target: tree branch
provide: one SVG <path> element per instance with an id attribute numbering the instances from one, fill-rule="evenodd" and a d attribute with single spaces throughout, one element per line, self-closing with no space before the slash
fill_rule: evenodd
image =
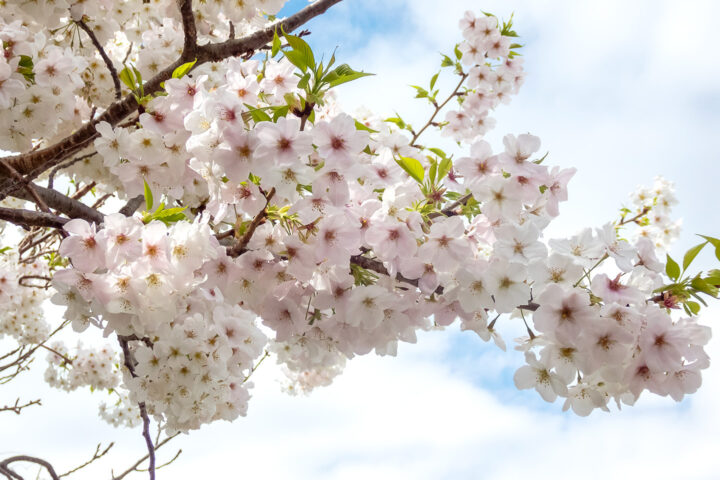
<path id="1" fill-rule="evenodd" d="M 459 214 L 454 210 L 458 207 L 466 204 L 468 200 L 473 196 L 469 193 L 460 198 L 443 209 L 439 212 L 434 212 L 429 214 L 427 218 L 433 219 L 442 216 L 448 217 L 453 216 Z"/>
<path id="2" fill-rule="evenodd" d="M 81 218 L 99 225 L 103 222 L 104 215 L 96 210 L 75 199 L 69 197 L 55 190 L 42 187 L 35 185 L 33 188 L 46 204 L 55 210 L 64 214 L 71 218 Z M 11 192 L 12 196 L 26 200 L 33 201 L 33 197 L 28 194 L 25 190 Z"/>
<path id="3" fill-rule="evenodd" d="M 111 59 L 108 56 L 92 30 L 85 24 L 83 20 L 81 20 L 76 22 L 76 23 L 90 38 L 110 72 L 114 84 L 115 92 L 115 97 L 119 100 L 122 96 L 120 82 L 117 71 L 114 66 Z"/>
<path id="4" fill-rule="evenodd" d="M 0 463 L 0 472 L 7 471 L 5 472 L 10 472 L 11 475 L 15 475 L 18 479 L 22 480 L 22 477 L 15 473 L 10 469 L 8 465 L 15 462 L 26 462 L 35 463 L 44 467 L 48 472 L 53 480 L 60 480 L 56 473 L 54 469 L 50 463 L 42 459 L 35 457 L 23 455 L 20 455 L 12 457 L 6 459 Z"/>
<path id="5" fill-rule="evenodd" d="M 18 398 L 12 406 L 6 406 L 0 407 L 0 412 L 7 411 L 11 411 L 16 414 L 20 415 L 22 409 L 33 405 L 41 405 L 41 399 L 34 400 L 29 402 L 22 405 L 19 404 L 20 399 Z"/>
<path id="6" fill-rule="evenodd" d="M 137 468 L 143 461 L 147 460 L 149 455 L 146 455 L 139 460 L 129 468 L 118 476 L 112 474 L 112 480 L 120 480 L 132 472 L 137 470 Z M 161 447 L 168 442 L 180 434 L 180 432 L 179 432 L 167 437 L 162 441 L 154 446 L 155 450 L 159 449 Z"/>
<path id="7" fill-rule="evenodd" d="M 126 216 L 132 216 L 137 210 L 144 201 L 144 195 L 139 195 L 127 201 L 127 203 L 120 209 L 119 213 L 120 213 Z"/>
<path id="8" fill-rule="evenodd" d="M 48 179 L 48 183 L 47 188 L 51 189 L 53 188 L 54 178 L 58 171 L 62 169 L 67 168 L 78 162 L 92 157 L 98 153 L 94 150 L 92 153 L 86 154 L 75 158 L 65 163 L 59 164 L 50 171 Z"/>
<path id="9" fill-rule="evenodd" d="M 20 209 L 15 209 L 0 207 L 0 220 L 5 220 L 17 225 L 27 228 L 33 226 L 48 227 L 60 229 L 69 221 L 69 219 L 57 216 L 49 213 Z"/>
<path id="10" fill-rule="evenodd" d="M 107 454 L 110 449 L 114 446 L 114 442 L 112 442 L 100 453 L 101 444 L 98 444 L 92 458 L 88 461 L 81 465 L 58 476 L 60 478 L 67 476 L 83 468 L 97 460 Z"/>
<path id="11" fill-rule="evenodd" d="M 147 411 L 146 406 L 144 402 L 139 402 L 138 404 L 143 422 L 143 436 L 145 440 L 148 451 L 149 464 L 148 469 L 150 480 L 155 480 L 155 446 L 150 435 L 150 420 Z M 123 352 L 124 364 L 133 378 L 137 376 L 134 370 L 132 355 L 129 349 L 128 338 L 118 335 L 118 340 Z"/>
<path id="12" fill-rule="evenodd" d="M 185 62 L 194 60 L 196 57 L 196 52 L 198 48 L 197 41 L 197 33 L 192 5 L 192 0 L 177 0 L 179 10 L 181 16 L 184 34 L 184 42 L 183 51 L 181 57 Z"/>
<path id="13" fill-rule="evenodd" d="M 242 254 L 253 235 L 255 230 L 266 217 L 267 215 L 267 207 L 269 204 L 275 193 L 275 188 L 273 187 L 266 196 L 266 205 L 261 212 L 258 213 L 253 220 L 245 233 L 241 238 L 236 245 L 228 249 L 228 255 L 232 257 L 236 257 Z"/>
<path id="14" fill-rule="evenodd" d="M 0 157 L 0 164 L 9 172 L 12 177 L 16 179 L 18 183 L 23 185 L 24 189 L 29 193 L 33 201 L 46 213 L 50 213 L 50 209 L 40 197 L 36 191 L 32 182 L 26 179 L 4 159 Z"/>

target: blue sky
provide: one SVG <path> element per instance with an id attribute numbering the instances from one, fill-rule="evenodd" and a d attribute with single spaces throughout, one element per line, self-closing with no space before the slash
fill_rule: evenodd
<path id="1" fill-rule="evenodd" d="M 506 18 L 514 11 L 528 75 L 519 95 L 496 111 L 497 127 L 487 138 L 499 149 L 503 134 L 529 132 L 540 136 L 551 164 L 579 168 L 570 185 L 570 201 L 561 206 L 561 217 L 550 227 L 550 236 L 569 234 L 585 226 L 598 226 L 615 218 L 618 209 L 636 185 L 649 184 L 658 173 L 675 182 L 680 203 L 674 214 L 684 219 L 683 233 L 672 252 L 676 257 L 697 241 L 694 232 L 720 236 L 720 215 L 715 197 L 720 170 L 720 64 L 712 47 L 717 44 L 720 5 L 713 1 L 555 2 L 522 1 L 346 0 L 307 26 L 314 32 L 307 38 L 317 53 L 330 54 L 337 45 L 337 60 L 377 75 L 340 88 L 340 103 L 350 109 L 363 105 L 385 116 L 397 111 L 418 124 L 428 113 L 424 105 L 412 98 L 410 83 L 426 83 L 439 66 L 439 52 L 449 52 L 460 36 L 456 23 L 466 9 L 482 9 Z M 258 372 L 248 419 L 208 426 L 159 452 L 160 464 L 182 447 L 185 453 L 158 478 L 357 479 L 520 478 L 717 478 L 720 419 L 716 406 L 720 385 L 720 371 L 714 366 L 707 371 L 701 391 L 679 405 L 668 399 L 643 397 L 636 407 L 581 418 L 560 411 L 562 404 L 546 404 L 532 391 L 517 392 L 511 384 L 512 373 L 522 360 L 517 351 L 505 353 L 468 333 L 453 330 L 422 334 L 418 345 L 403 345 L 397 358 L 369 356 L 353 360 L 335 384 L 306 397 L 288 397 L 278 391 L 280 374 L 271 363 Z M 106 427 L 95 417 L 99 394 L 42 392 L 44 406 L 17 417 L 3 417 L 0 453 L 34 453 L 66 466 L 84 462 L 100 440 L 118 443 L 107 463 L 75 478 L 106 478 L 110 464 L 118 470 L 144 453 L 140 434 Z M 516 322 L 499 323 L 511 348 L 513 337 L 521 334 Z M 704 324 L 714 325 L 720 308 L 708 309 Z M 286 8 L 287 14 L 305 5 L 306 0 L 291 0 Z M 720 351 L 720 341 L 713 340 L 708 351 L 714 359 Z M 712 265 L 709 252 L 698 259 L 701 269 Z M 1 392 L 0 404 L 16 393 Z M 43 372 L 34 372 L 26 381 L 38 380 Z"/>

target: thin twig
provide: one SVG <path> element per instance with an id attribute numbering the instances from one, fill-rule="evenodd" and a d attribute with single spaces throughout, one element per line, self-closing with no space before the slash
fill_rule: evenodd
<path id="1" fill-rule="evenodd" d="M 110 73 L 113 80 L 115 91 L 115 96 L 118 100 L 122 97 L 121 86 L 117 71 L 111 60 L 100 43 L 92 30 L 87 26 L 83 20 L 75 22 L 90 38 L 90 39 L 105 63 Z"/>
<path id="2" fill-rule="evenodd" d="M 147 411 L 146 406 L 144 402 L 139 402 L 138 404 L 143 422 L 143 432 L 142 434 L 145 440 L 148 451 L 149 464 L 148 469 L 150 480 L 155 480 L 155 447 L 150 434 L 150 420 Z M 124 364 L 134 379 L 137 376 L 134 370 L 132 355 L 130 351 L 127 338 L 122 336 L 117 337 L 123 352 Z"/>
<path id="3" fill-rule="evenodd" d="M 114 446 L 114 442 L 112 442 L 100 453 L 101 444 L 98 444 L 92 458 L 88 461 L 81 465 L 58 476 L 60 478 L 67 476 L 85 467 L 104 456 Z"/>
<path id="4" fill-rule="evenodd" d="M 41 405 L 41 399 L 34 400 L 22 405 L 19 404 L 20 399 L 18 398 L 12 406 L 6 406 L 0 407 L 0 412 L 7 411 L 11 411 L 16 414 L 21 414 L 21 409 L 34 405 Z"/>
<path id="5" fill-rule="evenodd" d="M 428 214 L 428 218 L 432 219 L 438 217 L 443 216 L 447 217 L 459 214 L 454 210 L 458 207 L 466 204 L 469 199 L 472 198 L 472 193 L 469 193 L 460 198 L 446 207 L 439 212 L 435 212 Z"/>
<path id="6" fill-rule="evenodd" d="M 78 162 L 88 159 L 97 154 L 95 150 L 94 152 L 88 154 L 82 155 L 63 163 L 59 164 L 52 169 L 49 174 L 48 181 L 48 188 L 53 189 L 54 178 L 58 171 L 69 167 Z"/>
<path id="7" fill-rule="evenodd" d="M 458 95 L 458 93 L 465 80 L 469 74 L 463 73 L 459 82 L 456 87 L 453 91 L 443 103 L 439 105 L 435 104 L 435 110 L 425 125 L 416 133 L 414 135 L 410 144 L 411 148 L 412 147 L 416 146 L 415 143 L 422 133 L 431 125 L 436 116 L 447 104 L 451 99 Z"/>
<path id="8" fill-rule="evenodd" d="M 43 212 L 50 213 L 50 210 L 47 205 L 43 200 L 38 194 L 34 187 L 33 183 L 25 178 L 14 168 L 6 161 L 2 158 L 0 158 L 0 162 L 3 166 L 10 174 L 13 177 L 20 183 L 23 184 L 24 188 L 28 191 L 36 203 L 40 208 Z"/>
<path id="9" fill-rule="evenodd" d="M 118 476 L 116 476 L 111 472 L 112 480 L 120 480 L 126 476 L 134 471 L 137 471 L 137 467 L 143 462 L 148 459 L 148 455 L 146 455 L 139 460 L 129 468 Z M 165 444 L 180 434 L 180 431 L 174 434 L 167 437 L 159 443 L 154 446 L 155 450 L 157 450 Z"/>
<path id="10" fill-rule="evenodd" d="M 256 229 L 267 216 L 267 208 L 276 191 L 273 186 L 266 196 L 266 205 L 261 212 L 257 214 L 249 226 L 247 230 L 236 245 L 228 249 L 228 255 L 232 257 L 236 257 L 243 253 L 253 234 Z"/>

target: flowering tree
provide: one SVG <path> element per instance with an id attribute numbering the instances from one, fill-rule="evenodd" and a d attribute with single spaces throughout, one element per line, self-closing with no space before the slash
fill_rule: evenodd
<path id="1" fill-rule="evenodd" d="M 465 13 L 459 24 L 463 38 L 425 85 L 413 87 L 431 111 L 426 124 L 412 126 L 400 116 L 381 120 L 369 112 L 346 114 L 336 102 L 333 87 L 368 76 L 335 59 L 320 60 L 295 29 L 342 0 L 318 0 L 286 19 L 274 18 L 284 0 L 212 1 L 31 2 L 12 0 L 0 12 L 0 120 L 0 148 L 17 153 L 0 159 L 0 218 L 3 222 L 0 268 L 0 334 L 14 338 L 16 348 L 0 353 L 0 383 L 21 375 L 40 349 L 47 351 L 46 382 L 64 390 L 87 388 L 109 392 L 99 416 L 116 426 L 141 427 L 149 454 L 115 479 L 125 477 L 147 459 L 150 478 L 155 476 L 155 450 L 179 433 L 222 419 L 231 421 L 247 413 L 252 373 L 270 355 L 285 368 L 290 393 L 328 385 L 355 354 L 395 355 L 399 341 L 414 342 L 418 331 L 456 323 L 505 349 L 495 325 L 503 315 L 526 325 L 528 335 L 517 343 L 528 363 L 514 374 L 517 388 L 534 388 L 548 402 L 563 397 L 564 407 L 584 416 L 611 403 L 632 405 L 644 390 L 678 400 L 699 389 L 710 331 L 695 321 L 706 297 L 718 297 L 720 271 L 693 272 L 690 264 L 706 245 L 720 250 L 720 240 L 708 236 L 677 262 L 662 252 L 679 230 L 669 215 L 675 201 L 671 184 L 662 179 L 637 193 L 615 221 L 564 239 L 544 240 L 543 231 L 558 214 L 574 169 L 548 166 L 538 138 L 528 134 L 504 136 L 504 150 L 495 153 L 482 136 L 495 124 L 489 113 L 512 98 L 524 80 L 513 24 L 488 14 Z M 59 478 L 52 464 L 30 455 L 0 460 L 0 475 L 18 480 L 18 462 L 38 463 L 51 478 Z M 458 143 L 453 152 L 425 144 L 430 129 Z M 65 309 L 63 321 L 52 323 L 43 317 L 41 305 L 47 299 Z M 78 343 L 87 329 L 100 329 L 108 341 L 101 346 Z M 68 325 L 79 339 L 76 348 L 55 339 Z M 19 412 L 39 401 L 22 398 L 0 410 Z M 456 86 L 446 93 L 436 88 L 439 75 L 454 77 Z M 159 424 L 156 439 L 150 433 L 153 418 Z"/>

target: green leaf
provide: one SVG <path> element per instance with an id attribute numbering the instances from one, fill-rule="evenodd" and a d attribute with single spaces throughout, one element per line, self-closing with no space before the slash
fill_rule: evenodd
<path id="1" fill-rule="evenodd" d="M 249 109 L 249 113 L 254 123 L 259 123 L 265 121 L 272 121 L 272 119 L 266 112 L 261 109 L 255 108 Z"/>
<path id="2" fill-rule="evenodd" d="M 696 290 L 711 296 L 716 298 L 718 294 L 718 288 L 711 284 L 706 281 L 706 280 L 699 277 L 695 277 L 691 282 L 691 286 Z"/>
<path id="3" fill-rule="evenodd" d="M 307 72 L 308 66 L 307 61 L 304 55 L 300 52 L 293 50 L 284 52 L 286 58 L 294 65 L 298 68 L 304 73 Z"/>
<path id="4" fill-rule="evenodd" d="M 275 57 L 280 50 L 281 48 L 281 42 L 279 36 L 277 35 L 277 31 L 275 31 L 273 35 L 273 40 L 272 44 L 271 57 Z"/>
<path id="5" fill-rule="evenodd" d="M 707 241 L 695 246 L 690 249 L 685 253 L 683 261 L 683 271 L 685 271 L 695 258 L 708 242 Z"/>
<path id="6" fill-rule="evenodd" d="M 119 79 L 131 90 L 135 90 L 136 84 L 134 75 L 132 71 L 126 65 L 119 74 Z"/>
<path id="7" fill-rule="evenodd" d="M 305 90 L 307 87 L 311 77 L 311 73 L 305 73 L 301 78 L 297 85 L 299 89 Z"/>
<path id="8" fill-rule="evenodd" d="M 716 269 L 712 269 L 714 270 L 710 270 L 704 280 L 710 284 L 714 286 L 720 286 L 720 270 Z"/>
<path id="9" fill-rule="evenodd" d="M 431 78 L 430 85 L 430 90 L 432 90 L 439 76 L 440 71 Z"/>
<path id="10" fill-rule="evenodd" d="M 355 120 L 355 126 L 356 130 L 360 130 L 367 131 L 371 133 L 378 133 L 378 131 L 370 128 L 357 120 Z"/>
<path id="11" fill-rule="evenodd" d="M 5 246 L 7 247 L 0 248 L 0 254 L 3 254 L 8 251 L 12 249 L 11 248 L 10 246 Z"/>
<path id="12" fill-rule="evenodd" d="M 416 159 L 409 157 L 405 157 L 401 156 L 396 161 L 400 167 L 404 170 L 414 179 L 419 183 L 422 184 L 424 179 L 424 169 L 421 163 Z"/>
<path id="13" fill-rule="evenodd" d="M 421 87 L 414 85 L 410 85 L 411 87 L 416 89 L 416 94 L 415 98 L 424 98 L 428 97 L 428 91 Z"/>
<path id="14" fill-rule="evenodd" d="M 275 107 L 274 109 L 274 113 L 272 119 L 273 122 L 277 122 L 279 118 L 287 116 L 287 115 L 289 111 L 289 107 L 288 105 L 284 105 L 284 106 Z"/>
<path id="15" fill-rule="evenodd" d="M 700 306 L 697 302 L 691 301 L 686 301 L 685 304 L 693 315 L 697 315 L 698 314 L 700 310 Z"/>
<path id="16" fill-rule="evenodd" d="M 454 62 L 449 56 L 445 55 L 443 55 L 443 58 L 441 63 L 441 67 L 445 68 L 446 67 L 450 67 L 454 66 Z"/>
<path id="17" fill-rule="evenodd" d="M 144 185 L 144 194 L 146 206 L 146 210 L 151 210 L 153 206 L 154 201 L 153 200 L 153 195 L 149 186 L 145 179 L 143 179 Z"/>
<path id="18" fill-rule="evenodd" d="M 326 75 L 323 81 L 327 83 L 332 87 L 358 79 L 367 76 L 372 76 L 372 73 L 358 72 L 354 70 L 347 64 L 342 64 L 337 67 Z"/>
<path id="19" fill-rule="evenodd" d="M 438 181 L 442 180 L 449 172 L 452 168 L 453 164 L 450 158 L 444 157 L 439 164 L 438 169 Z"/>
<path id="20" fill-rule="evenodd" d="M 715 248 L 715 254 L 717 259 L 720 260 L 720 239 L 715 238 L 702 235 L 700 235 L 701 237 L 705 239 L 712 244 Z"/>
<path id="21" fill-rule="evenodd" d="M 296 58 L 300 58 L 304 65 L 314 70 L 316 66 L 314 55 L 309 45 L 303 40 L 300 37 L 291 35 L 285 35 L 285 37 L 293 51 L 293 52 L 297 52 Z M 305 72 L 305 68 L 300 67 L 296 64 L 300 68 Z"/>
<path id="22" fill-rule="evenodd" d="M 429 177 L 431 184 L 435 184 L 436 177 L 437 173 L 438 165 L 437 161 L 432 160 L 429 171 Z"/>
<path id="23" fill-rule="evenodd" d="M 454 49 L 455 57 L 456 55 L 457 60 L 461 60 L 463 55 L 459 48 L 459 44 L 457 44 Z"/>
<path id="24" fill-rule="evenodd" d="M 172 74 L 172 78 L 176 78 L 177 79 L 181 78 L 187 74 L 193 67 L 197 61 L 196 59 L 191 62 L 186 63 L 181 65 L 174 70 Z"/>
<path id="25" fill-rule="evenodd" d="M 405 129 L 406 125 L 406 124 L 402 118 L 398 116 L 399 117 L 391 117 L 384 120 L 386 122 L 393 123 L 397 125 L 400 129 Z"/>
<path id="26" fill-rule="evenodd" d="M 428 148 L 428 150 L 440 157 L 444 159 L 447 158 L 447 154 L 442 150 L 438 148 Z"/>
<path id="27" fill-rule="evenodd" d="M 677 280 L 680 275 L 680 268 L 678 264 L 667 254 L 666 273 L 671 280 Z"/>

